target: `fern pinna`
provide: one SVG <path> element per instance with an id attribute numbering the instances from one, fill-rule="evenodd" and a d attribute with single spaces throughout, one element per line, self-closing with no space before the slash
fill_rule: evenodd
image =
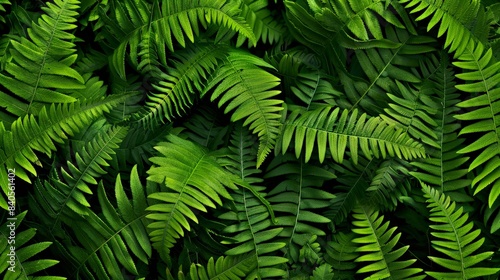
<path id="1" fill-rule="evenodd" d="M 109 0 L 0 0 L 0 206 L 3 210 L 0 234 L 0 275 L 5 279 L 427 279 L 497 279 L 500 275 L 500 151 L 499 146 L 500 4 L 492 0 Z"/>

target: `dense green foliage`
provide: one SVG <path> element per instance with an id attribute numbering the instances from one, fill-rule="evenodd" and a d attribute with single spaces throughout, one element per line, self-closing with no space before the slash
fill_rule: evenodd
<path id="1" fill-rule="evenodd" d="M 500 3 L 484 0 L 57 0 L 51 1 L 0 0 L 0 205 L 4 224 L 0 230 L 0 272 L 5 279 L 470 279 L 499 279 L 500 267 Z M 11 242 L 15 215 L 15 243 Z M 15 251 L 15 261 L 9 263 L 11 251 Z"/>

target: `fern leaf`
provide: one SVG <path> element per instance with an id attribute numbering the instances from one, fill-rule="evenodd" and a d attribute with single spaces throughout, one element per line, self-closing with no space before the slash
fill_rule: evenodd
<path id="1" fill-rule="evenodd" d="M 375 115 L 381 113 L 380 109 L 388 107 L 387 103 L 391 101 L 387 98 L 386 93 L 393 93 L 394 96 L 399 90 L 397 81 L 401 82 L 416 83 L 420 82 L 420 78 L 412 72 L 413 68 L 418 67 L 422 55 L 435 50 L 430 44 L 435 41 L 433 38 L 422 36 L 411 35 L 405 30 L 386 27 L 387 38 L 400 44 L 397 48 L 389 49 L 372 48 L 364 50 L 356 50 L 355 54 L 359 64 L 360 70 L 366 75 L 367 80 L 363 77 L 357 78 L 358 74 L 354 72 L 355 78 L 349 76 L 341 72 L 340 77 L 345 89 L 347 98 L 351 103 L 353 108 L 359 107 L 371 114 Z"/>
<path id="2" fill-rule="evenodd" d="M 249 39 L 248 45 L 255 44 L 258 42 L 273 44 L 281 40 L 286 29 L 282 22 L 279 21 L 273 17 L 274 13 L 268 7 L 268 0 L 243 0 L 240 5 L 241 15 L 252 29 L 255 36 L 255 41 L 251 42 Z M 236 47 L 241 47 L 248 38 L 243 34 L 240 33 L 237 38 Z"/>
<path id="3" fill-rule="evenodd" d="M 399 0 L 399 3 L 406 4 L 405 8 L 411 10 L 410 13 L 423 12 L 415 19 L 418 21 L 430 18 L 427 25 L 427 31 L 429 31 L 439 23 L 438 37 L 442 36 L 446 33 L 444 48 L 449 48 L 449 52 L 455 52 L 455 58 L 463 54 L 469 44 L 474 44 L 480 42 L 485 42 L 488 31 L 487 17 L 481 2 L 476 0 L 451 0 L 447 1 L 425 0 Z"/>
<path id="4" fill-rule="evenodd" d="M 96 185 L 99 178 L 107 173 L 105 169 L 119 145 L 127 133 L 128 127 L 111 127 L 98 134 L 75 154 L 75 159 L 67 162 L 67 170 L 61 167 L 61 177 L 53 175 L 51 181 L 46 181 L 42 184 L 36 184 L 37 192 L 39 195 L 36 199 L 40 205 L 50 217 L 51 230 L 52 232 L 61 220 L 67 223 L 75 213 L 82 216 L 86 215 L 90 206 L 91 206 L 84 194 L 92 195 L 93 193 L 89 185 Z"/>
<path id="5" fill-rule="evenodd" d="M 30 245 L 25 245 L 36 235 L 36 228 L 30 228 L 26 230 L 20 231 L 19 227 L 28 212 L 25 211 L 16 216 L 9 218 L 7 222 L 3 224 L 0 233 L 0 260 L 2 264 L 0 267 L 0 273 L 4 275 L 4 279 L 38 279 L 43 278 L 35 275 L 59 263 L 57 260 L 44 259 L 32 260 L 35 255 L 39 254 L 51 246 L 52 242 L 42 242 L 34 243 Z M 43 279 L 58 280 L 62 280 L 66 279 L 65 277 L 51 276 L 44 275 Z"/>
<path id="6" fill-rule="evenodd" d="M 198 44 L 177 52 L 176 52 L 168 63 L 173 66 L 167 68 L 166 72 L 159 74 L 160 81 L 156 84 L 151 85 L 156 89 L 148 95 L 148 100 L 145 107 L 136 115 L 136 120 L 146 127 L 151 127 L 162 122 L 166 119 L 171 122 L 174 116 L 183 116 L 191 106 L 197 96 L 196 92 L 202 92 L 209 73 L 213 72 L 225 53 L 227 47 L 223 45 Z"/>
<path id="7" fill-rule="evenodd" d="M 366 113 L 358 117 L 357 109 L 350 113 L 344 109 L 340 115 L 340 108 L 327 107 L 304 113 L 294 112 L 288 117 L 284 127 L 284 131 L 280 139 L 281 149 L 283 153 L 288 150 L 293 137 L 297 159 L 304 148 L 305 152 L 305 161 L 308 162 L 316 145 L 318 151 L 319 161 L 323 162 L 326 155 L 327 147 L 329 147 L 330 154 L 335 161 L 342 163 L 346 149 L 349 145 L 350 155 L 355 165 L 358 160 L 358 150 L 361 149 L 362 154 L 369 159 L 389 156 L 408 159 L 420 157 L 426 155 L 423 146 L 406 135 L 402 134 L 402 130 L 387 124 L 379 118 L 367 117 Z"/>
<path id="8" fill-rule="evenodd" d="M 381 118 L 387 122 L 392 124 L 396 124 L 404 129 L 403 133 L 408 134 L 415 139 L 419 139 L 424 143 L 433 147 L 439 147 L 437 140 L 438 138 L 434 130 L 437 125 L 433 118 L 433 117 L 437 112 L 435 105 L 425 93 L 421 90 L 415 90 L 396 81 L 401 97 L 390 94 L 387 94 L 393 103 L 389 104 L 390 109 L 385 109 L 385 113 L 390 117 L 381 114 Z M 423 103 L 425 102 L 430 102 L 427 104 Z"/>
<path id="9" fill-rule="evenodd" d="M 451 200 L 449 196 L 441 193 L 437 190 L 422 183 L 422 189 L 430 209 L 430 221 L 436 223 L 429 226 L 433 230 L 430 234 L 436 238 L 432 242 L 433 248 L 442 253 L 444 257 L 438 256 L 429 256 L 430 259 L 437 264 L 451 270 L 451 272 L 434 272 L 426 271 L 427 274 L 436 279 L 450 278 L 457 279 L 467 279 L 494 274 L 500 271 L 500 268 L 477 267 L 476 264 L 483 262 L 495 253 L 493 252 L 484 252 L 473 255 L 481 246 L 484 242 L 484 238 L 477 239 L 481 233 L 479 229 L 473 230 L 474 226 L 472 222 L 466 223 L 469 217 L 468 213 L 464 213 L 463 208 L 457 208 L 455 202 Z"/>
<path id="10" fill-rule="evenodd" d="M 191 280 L 225 279 L 230 280 L 243 279 L 256 265 L 255 258 L 251 255 L 243 255 L 239 256 L 221 256 L 215 261 L 213 257 L 209 259 L 206 266 L 192 264 L 190 268 L 189 275 Z M 180 274 L 178 280 L 185 279 L 182 274 Z"/>
<path id="11" fill-rule="evenodd" d="M 148 265 L 152 252 L 151 244 L 147 237 L 147 228 L 148 222 L 144 215 L 147 204 L 145 190 L 140 181 L 136 166 L 133 166 L 130 177 L 130 189 L 133 199 L 129 198 L 124 189 L 121 178 L 117 175 L 114 191 L 116 202 L 116 207 L 109 199 L 101 182 L 98 186 L 98 198 L 102 211 L 101 215 L 97 215 L 89 209 L 87 215 L 83 218 L 75 218 L 70 224 L 74 230 L 75 235 L 81 246 L 69 246 L 68 250 L 76 261 L 75 276 L 81 274 L 90 277 L 96 276 L 100 279 L 126 279 L 122 268 L 135 275 L 138 275 L 135 258 Z"/>
<path id="12" fill-rule="evenodd" d="M 398 227 L 389 228 L 389 222 L 384 222 L 384 216 L 379 216 L 378 211 L 360 206 L 354 209 L 353 218 L 356 219 L 352 222 L 354 227 L 352 230 L 358 236 L 351 241 L 360 245 L 355 251 L 362 253 L 354 262 L 370 262 L 369 264 L 359 269 L 356 273 L 372 273 L 365 279 L 383 279 L 387 278 L 394 279 L 423 279 L 426 277 L 419 274 L 424 270 L 420 268 L 412 268 L 410 267 L 417 259 L 405 260 L 399 260 L 409 248 L 409 245 L 394 249 L 401 236 L 401 233 L 394 234 Z"/>
<path id="13" fill-rule="evenodd" d="M 342 232 L 337 232 L 339 233 L 333 235 L 333 241 L 328 242 L 326 250 L 328 257 L 324 259 L 330 264 L 331 264 L 335 274 L 335 279 L 354 279 L 355 270 L 353 270 L 357 267 L 357 263 L 353 261 L 358 258 L 360 253 L 356 251 L 359 246 L 351 241 L 356 237 L 356 234 L 352 232 L 346 234 Z"/>
<path id="14" fill-rule="evenodd" d="M 148 32 L 152 34 L 160 34 L 160 43 L 165 43 L 170 51 L 174 52 L 174 43 L 178 43 L 182 47 L 186 46 L 187 41 L 194 42 L 195 36 L 199 35 L 200 25 L 207 29 L 207 24 L 214 24 L 222 27 L 226 27 L 247 37 L 254 43 L 256 39 L 254 34 L 246 22 L 238 16 L 235 2 L 223 0 L 197 0 L 177 2 L 168 1 L 156 2 L 151 6 L 143 4 L 139 10 L 135 1 L 128 1 L 118 2 L 116 8 L 112 13 L 113 19 L 109 18 L 106 22 L 110 23 L 104 36 L 111 36 L 115 42 L 110 42 L 114 47 L 112 65 L 121 78 L 125 80 L 125 56 L 128 45 L 132 51 L 131 56 L 136 57 L 139 50 L 139 44 L 142 32 Z M 142 15 L 137 13 L 143 11 Z"/>
<path id="15" fill-rule="evenodd" d="M 259 136 L 260 145 L 257 155 L 257 168 L 261 165 L 273 147 L 281 126 L 279 119 L 282 117 L 279 113 L 283 108 L 282 106 L 283 101 L 278 99 L 274 99 L 281 91 L 273 90 L 281 81 L 275 76 L 260 67 L 271 68 L 273 67 L 257 57 L 245 52 L 234 49 L 230 51 L 224 64 L 220 66 L 207 86 L 204 93 L 214 88 L 211 98 L 212 101 L 219 98 L 218 107 L 226 106 L 225 113 L 234 110 L 230 119 L 234 122 L 244 118 L 244 126 L 249 125 L 249 129 L 255 134 Z"/>
<path id="16" fill-rule="evenodd" d="M 12 124 L 11 131 L 7 131 L 1 122 L 0 125 L 0 172 L 0 183 L 4 192 L 7 193 L 6 189 L 8 184 L 7 169 L 12 168 L 16 169 L 16 177 L 27 182 L 31 182 L 26 172 L 36 175 L 34 164 L 41 165 L 34 151 L 42 152 L 49 156 L 56 148 L 54 142 L 62 143 L 69 137 L 87 125 L 95 118 L 110 110 L 114 106 L 115 106 L 127 96 L 111 96 L 104 99 L 66 104 L 54 105 L 42 108 L 37 119 L 32 114 L 18 119 Z"/>
<path id="17" fill-rule="evenodd" d="M 196 144 L 173 135 L 166 136 L 169 142 L 161 142 L 154 148 L 162 155 L 150 158 L 150 161 L 157 165 L 150 168 L 148 180 L 166 185 L 165 191 L 155 193 L 148 196 L 156 202 L 147 208 L 148 213 L 147 218 L 153 222 L 148 226 L 151 230 L 150 235 L 153 245 L 159 252 L 161 257 L 166 259 L 170 250 L 179 238 L 184 235 L 184 230 L 190 230 L 189 220 L 197 224 L 198 220 L 194 211 L 207 212 L 207 207 L 216 208 L 215 203 L 222 205 L 222 197 L 226 199 L 232 199 L 226 188 L 236 189 L 231 174 L 220 166 L 213 155 L 209 154 L 206 149 Z M 210 174 L 209 178 L 205 174 Z"/>
<path id="18" fill-rule="evenodd" d="M 465 139 L 457 137 L 457 131 L 460 127 L 457 120 L 452 115 L 460 109 L 455 105 L 460 102 L 459 95 L 455 87 L 454 77 L 454 73 L 450 67 L 448 60 L 445 54 L 441 54 L 441 60 L 432 62 L 430 66 L 421 65 L 421 69 L 427 72 L 433 72 L 422 86 L 422 91 L 430 91 L 433 102 L 439 109 L 435 117 L 437 125 L 435 129 L 439 145 L 437 149 L 430 149 L 428 153 L 430 156 L 410 163 L 420 169 L 409 173 L 422 181 L 431 184 L 440 188 L 441 192 L 447 192 L 449 195 L 451 191 L 458 190 L 470 185 L 470 180 L 464 178 L 468 172 L 463 166 L 468 160 L 468 157 L 464 157 L 457 153 Z"/>
<path id="19" fill-rule="evenodd" d="M 309 239 L 314 236 L 324 236 L 327 234 L 323 230 L 318 227 L 322 224 L 331 223 L 330 219 L 322 215 L 321 210 L 327 208 L 330 204 L 330 200 L 334 198 L 334 195 L 326 191 L 313 187 L 320 185 L 325 181 L 336 178 L 334 174 L 322 168 L 311 165 L 307 165 L 302 162 L 292 158 L 280 157 L 276 157 L 266 172 L 265 178 L 269 180 L 272 178 L 282 178 L 280 183 L 268 193 L 267 198 L 277 216 L 277 225 L 284 228 L 279 237 L 283 237 L 287 244 L 286 252 L 286 256 L 295 262 L 299 261 L 299 251 L 302 246 L 306 245 Z"/>
<path id="20" fill-rule="evenodd" d="M 455 86 L 461 91 L 478 94 L 479 95 L 456 104 L 458 107 L 471 109 L 472 110 L 454 117 L 465 122 L 467 120 L 475 122 L 462 128 L 459 135 L 474 133 L 479 133 L 480 135 L 476 141 L 456 152 L 460 154 L 475 152 L 479 153 L 472 162 L 469 167 L 469 172 L 481 166 L 483 169 L 479 171 L 471 183 L 474 188 L 474 194 L 476 194 L 493 183 L 490 193 L 488 201 L 489 206 L 493 205 L 494 201 L 500 197 L 500 174 L 498 172 L 500 165 L 500 133 L 499 129 L 500 125 L 497 119 L 499 114 L 498 107 L 500 103 L 500 88 L 498 84 L 500 65 L 492 56 L 492 49 L 486 49 L 480 44 L 475 45 L 471 44 L 465 49 L 464 53 L 454 65 L 466 70 L 467 72 L 455 75 L 468 83 Z"/>
<path id="21" fill-rule="evenodd" d="M 57 0 L 54 4 L 49 2 L 46 7 L 42 8 L 46 14 L 39 18 L 38 23 L 34 23 L 28 31 L 30 40 L 23 37 L 18 40 L 11 40 L 11 49 L 12 61 L 5 66 L 5 74 L 0 74 L 0 83 L 13 94 L 0 92 L 0 100 L 12 105 L 5 108 L 10 114 L 19 117 L 29 114 L 37 115 L 44 105 L 51 104 L 75 102 L 76 99 L 59 91 L 63 89 L 79 89 L 84 88 L 84 81 L 80 74 L 71 67 L 77 58 L 75 45 L 71 40 L 75 40 L 75 36 L 68 32 L 76 28 L 75 22 L 78 15 L 77 11 L 79 2 L 75 0 L 67 0 L 61 1 Z"/>

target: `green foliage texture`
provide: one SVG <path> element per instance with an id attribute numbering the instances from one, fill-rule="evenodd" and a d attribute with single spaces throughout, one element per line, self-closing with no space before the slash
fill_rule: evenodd
<path id="1" fill-rule="evenodd" d="M 0 223 L 0 274 L 3 279 L 169 279 L 328 279 L 500 279 L 500 2 L 488 0 L 0 0 Z"/>

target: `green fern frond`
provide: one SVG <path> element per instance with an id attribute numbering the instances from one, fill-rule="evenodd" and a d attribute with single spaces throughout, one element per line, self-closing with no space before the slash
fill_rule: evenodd
<path id="1" fill-rule="evenodd" d="M 489 27 L 486 14 L 480 0 L 450 0 L 446 1 L 426 0 L 399 0 L 399 3 L 404 4 L 406 9 L 411 10 L 410 13 L 422 12 L 415 20 L 418 21 L 430 18 L 427 25 L 427 31 L 429 31 L 439 23 L 440 24 L 437 37 L 442 37 L 446 32 L 446 39 L 444 44 L 444 48 L 449 48 L 449 52 L 455 52 L 455 58 L 463 54 L 469 44 L 474 44 L 480 42 L 485 42 Z"/>
<path id="2" fill-rule="evenodd" d="M 216 45 L 210 44 L 197 44 L 177 52 L 172 57 L 169 61 L 169 66 L 166 71 L 159 74 L 160 81 L 151 85 L 156 89 L 148 95 L 148 100 L 145 107 L 136 115 L 136 120 L 146 127 L 151 127 L 162 122 L 166 119 L 171 122 L 174 116 L 183 116 L 191 106 L 198 95 L 197 93 L 204 91 L 204 85 L 211 72 L 213 72 L 224 56 L 227 46 L 220 44 Z"/>
<path id="3" fill-rule="evenodd" d="M 199 24 L 207 29 L 208 24 L 215 24 L 222 27 L 226 27 L 247 37 L 254 43 L 256 39 L 252 31 L 246 22 L 239 17 L 235 8 L 236 3 L 232 1 L 220 0 L 197 0 L 193 1 L 174 2 L 170 1 L 155 2 L 152 6 L 143 7 L 140 9 L 136 8 L 137 3 L 130 1 L 117 2 L 113 16 L 115 19 L 109 19 L 105 22 L 113 23 L 108 28 L 106 35 L 113 36 L 118 45 L 114 47 L 112 65 L 122 79 L 125 79 L 125 58 L 127 46 L 130 46 L 132 57 L 137 57 L 141 33 L 146 32 L 159 34 L 162 39 L 160 43 L 164 42 L 170 51 L 174 52 L 174 42 L 185 48 L 187 40 L 193 43 L 200 32 Z"/>
<path id="4" fill-rule="evenodd" d="M 56 0 L 55 4 L 48 2 L 46 7 L 41 8 L 46 13 L 39 18 L 38 23 L 34 23 L 28 30 L 30 40 L 23 37 L 18 40 L 11 40 L 12 47 L 10 49 L 12 57 L 12 61 L 6 65 L 4 74 L 0 74 L 0 84 L 11 92 L 9 93 L 0 93 L 0 99 L 2 103 L 11 105 L 5 109 L 11 114 L 20 117 L 29 114 L 37 115 L 44 105 L 74 102 L 76 99 L 59 91 L 63 89 L 79 89 L 84 88 L 84 81 L 81 75 L 71 67 L 77 58 L 75 45 L 72 41 L 76 37 L 69 32 L 76 28 L 75 22 L 77 16 L 78 0 Z"/>
<path id="5" fill-rule="evenodd" d="M 383 210 L 387 209 L 394 210 L 398 204 L 400 197 L 408 196 L 408 190 L 404 180 L 409 173 L 407 168 L 410 167 L 402 161 L 394 159 L 390 159 L 378 164 L 371 181 L 370 185 L 366 190 L 366 201 L 370 203 L 370 205 L 376 205 L 379 209 Z"/>
<path id="6" fill-rule="evenodd" d="M 470 93 L 476 94 L 476 96 L 456 104 L 456 106 L 469 109 L 469 112 L 454 116 L 459 120 L 466 121 L 474 121 L 474 123 L 467 125 L 461 129 L 459 135 L 474 133 L 480 133 L 480 137 L 476 141 L 461 149 L 457 153 L 461 154 L 474 152 L 479 153 L 472 162 L 469 167 L 469 172 L 480 167 L 477 176 L 473 179 L 472 184 L 474 188 L 474 194 L 476 194 L 493 183 L 489 196 L 488 202 L 490 207 L 500 196 L 500 151 L 499 147 L 500 143 L 500 134 L 498 118 L 500 112 L 498 108 L 500 104 L 500 87 L 497 85 L 500 77 L 500 63 L 493 58 L 491 49 L 485 49 L 482 44 L 475 45 L 471 43 L 464 51 L 463 55 L 459 57 L 459 61 L 452 63 L 466 71 L 455 76 L 467 83 L 456 85 L 459 90 Z"/>
<path id="7" fill-rule="evenodd" d="M 46 181 L 42 184 L 36 184 L 37 191 L 36 202 L 39 206 L 39 210 L 45 210 L 44 216 L 50 216 L 51 232 L 56 227 L 61 220 L 67 224 L 76 214 L 82 216 L 87 215 L 90 204 L 84 194 L 92 195 L 93 193 L 89 185 L 97 185 L 97 179 L 106 174 L 106 169 L 113 155 L 128 131 L 128 127 L 105 127 L 103 132 L 99 133 L 75 154 L 75 159 L 67 160 L 67 170 L 61 167 L 61 177 L 53 175 L 50 181 Z"/>
<path id="8" fill-rule="evenodd" d="M 408 17 L 404 11 L 396 8 L 393 10 L 387 9 L 385 1 L 376 0 L 346 1 L 334 0 L 328 2 L 330 7 L 322 9 L 322 11 L 317 17 L 326 28 L 336 32 L 335 40 L 339 41 L 341 45 L 347 48 L 367 48 L 371 47 L 386 48 L 393 48 L 398 46 L 398 43 L 387 39 L 384 35 L 379 19 L 379 17 L 389 24 L 399 28 L 404 29 L 405 25 L 398 19 L 397 14 L 403 18 Z M 392 2 L 388 5 L 395 6 L 398 4 Z"/>
<path id="9" fill-rule="evenodd" d="M 8 183 L 7 170 L 9 168 L 16 169 L 16 177 L 27 182 L 31 182 L 27 173 L 37 174 L 33 164 L 42 165 L 34 151 L 40 152 L 50 156 L 52 152 L 56 150 L 55 142 L 62 143 L 70 136 L 77 132 L 85 126 L 91 123 L 91 121 L 109 110 L 128 96 L 121 96 L 110 96 L 100 100 L 76 102 L 74 103 L 57 105 L 53 104 L 49 107 L 43 107 L 36 119 L 32 114 L 18 119 L 11 125 L 11 131 L 7 131 L 0 121 L 0 184 L 5 194 Z"/>
<path id="10" fill-rule="evenodd" d="M 333 235 L 333 241 L 328 242 L 326 249 L 328 256 L 329 257 L 325 258 L 328 263 L 331 264 L 335 274 L 335 279 L 354 279 L 355 269 L 357 267 L 357 263 L 353 261 L 359 257 L 359 252 L 356 252 L 358 245 L 351 241 L 356 237 L 356 234 L 352 232 L 346 234 L 342 232 L 337 232 L 339 233 Z"/>
<path id="11" fill-rule="evenodd" d="M 335 90 L 323 73 L 318 70 L 313 72 L 303 72 L 297 75 L 295 81 L 295 85 L 290 88 L 295 97 L 302 101 L 306 111 L 309 110 L 313 110 L 321 107 L 328 106 L 332 107 L 337 105 L 336 100 L 338 98 L 342 95 L 339 91 Z"/>
<path id="12" fill-rule="evenodd" d="M 28 279 L 64 280 L 67 277 L 47 276 L 45 271 L 45 276 L 35 276 L 60 262 L 56 260 L 45 259 L 31 260 L 34 256 L 42 252 L 50 246 L 53 242 L 40 242 L 25 246 L 35 235 L 37 230 L 36 228 L 32 228 L 22 231 L 19 230 L 19 226 L 26 216 L 27 210 L 15 216 L 8 219 L 6 223 L 2 225 L 0 232 L 0 260 L 2 264 L 0 267 L 0 274 L 3 274 L 5 280 Z"/>
<path id="13" fill-rule="evenodd" d="M 273 147 L 280 130 L 281 125 L 280 120 L 283 100 L 273 99 L 281 92 L 278 90 L 272 90 L 280 83 L 280 79 L 262 68 L 272 69 L 273 67 L 259 58 L 241 50 L 231 49 L 226 60 L 217 70 L 213 78 L 208 84 L 204 92 L 205 93 L 213 89 L 211 96 L 211 100 L 219 99 L 219 108 L 226 104 L 225 113 L 233 111 L 231 118 L 233 122 L 244 119 L 244 126 L 248 126 L 251 131 L 259 136 L 260 145 L 257 155 L 257 168 L 261 165 Z"/>
<path id="14" fill-rule="evenodd" d="M 336 180 L 339 184 L 335 185 L 332 192 L 336 196 L 331 200 L 330 209 L 325 212 L 325 216 L 331 219 L 335 225 L 340 225 L 349 215 L 353 208 L 357 206 L 358 201 L 363 201 L 366 196 L 366 191 L 370 185 L 370 173 L 376 163 L 374 160 L 367 160 L 364 158 L 360 157 L 358 164 L 355 164 L 351 161 L 345 161 L 340 165 L 335 164 L 333 167 L 336 174 L 343 174 L 342 176 L 337 178 Z"/>
<path id="15" fill-rule="evenodd" d="M 223 233 L 232 235 L 232 241 L 229 242 L 236 245 L 224 253 L 228 255 L 234 256 L 250 253 L 257 263 L 257 267 L 247 275 L 247 278 L 257 277 L 266 278 L 284 276 L 287 272 L 276 266 L 287 262 L 288 258 L 279 257 L 272 254 L 286 246 L 284 242 L 274 241 L 283 229 L 279 227 L 274 227 L 268 210 L 261 200 L 252 193 L 244 189 L 233 193 L 233 197 L 235 205 L 235 210 L 223 214 L 218 217 L 223 220 L 231 221 L 231 224 L 224 229 Z M 254 187 L 255 191 L 260 195 L 264 187 Z"/>
<path id="16" fill-rule="evenodd" d="M 499 230 L 500 228 L 500 200 L 498 200 L 490 207 L 486 207 L 484 210 L 484 218 L 483 220 L 485 225 L 490 225 L 490 233 L 492 234 Z"/>
<path id="17" fill-rule="evenodd" d="M 215 203 L 222 205 L 222 197 L 226 199 L 232 199 L 226 188 L 236 189 L 232 174 L 221 167 L 216 160 L 216 156 L 211 155 L 204 147 L 170 134 L 167 138 L 168 142 L 161 142 L 155 148 L 161 156 L 149 158 L 156 166 L 150 167 L 148 180 L 156 182 L 164 185 L 163 191 L 148 196 L 156 201 L 146 209 L 149 213 L 146 217 L 152 221 L 149 227 L 151 240 L 163 259 L 167 259 L 170 250 L 179 238 L 184 235 L 184 230 L 191 230 L 188 219 L 195 223 L 199 222 L 195 212 L 208 212 L 206 207 L 215 208 Z M 205 174 L 210 174 L 209 178 Z"/>
<path id="18" fill-rule="evenodd" d="M 220 116 L 223 114 L 211 106 L 201 106 L 191 118 L 183 124 L 187 129 L 186 133 L 191 140 L 211 150 L 215 150 L 222 147 L 224 144 L 224 140 L 229 131 L 228 127 L 223 125 Z"/>
<path id="19" fill-rule="evenodd" d="M 321 212 L 330 205 L 330 200 L 336 196 L 324 190 L 322 190 L 314 186 L 321 186 L 324 181 L 334 179 L 336 176 L 329 171 L 322 168 L 311 165 L 307 165 L 291 157 L 278 157 L 270 164 L 269 168 L 266 172 L 265 178 L 269 180 L 276 178 L 280 179 L 280 183 L 268 193 L 267 198 L 277 216 L 277 225 L 283 227 L 283 231 L 278 235 L 285 240 L 287 244 L 285 255 L 295 262 L 299 261 L 299 249 L 307 244 L 311 237 L 316 236 L 325 236 L 326 234 L 323 230 L 318 227 L 332 221 L 328 218 L 323 216 Z"/>
<path id="20" fill-rule="evenodd" d="M 240 14 L 252 29 L 256 39 L 254 42 L 250 41 L 248 43 L 249 47 L 256 44 L 258 42 L 273 44 L 281 40 L 286 29 L 283 23 L 274 18 L 273 13 L 268 7 L 268 0 L 242 0 L 240 6 Z M 241 47 L 248 38 L 248 37 L 240 33 L 238 36 L 236 43 L 236 47 Z"/>
<path id="21" fill-rule="evenodd" d="M 356 274 L 365 273 L 371 273 L 366 279 L 424 279 L 425 275 L 419 275 L 424 269 L 409 267 L 415 263 L 416 259 L 404 260 L 399 260 L 408 249 L 409 245 L 404 246 L 396 249 L 395 247 L 401 237 L 401 233 L 394 234 L 398 227 L 389 228 L 389 222 L 384 222 L 384 216 L 379 216 L 379 213 L 373 209 L 361 206 L 354 209 L 353 218 L 355 219 L 352 223 L 354 227 L 352 231 L 357 234 L 356 238 L 352 239 L 353 243 L 359 244 L 356 250 L 362 255 L 356 258 L 355 262 L 370 262 L 358 270 Z"/>
<path id="22" fill-rule="evenodd" d="M 243 279 L 256 266 L 255 258 L 249 254 L 250 255 L 230 256 L 221 256 L 215 262 L 214 257 L 210 258 L 206 266 L 199 265 L 194 263 L 190 266 L 189 277 L 187 277 L 180 271 L 176 279 L 181 280 L 189 279 L 192 280 L 223 279 L 230 280 L 236 280 Z M 167 275 L 169 272 L 167 268 Z M 167 279 L 174 279 L 173 277 Z"/>
<path id="23" fill-rule="evenodd" d="M 10 5 L 12 4 L 8 1 L 10 0 L 0 0 L 0 12 L 2 12 L 2 13 L 6 11 L 4 5 Z M 5 23 L 5 18 L 0 13 L 0 22 Z"/>
<path id="24" fill-rule="evenodd" d="M 402 133 L 402 129 L 389 125 L 377 117 L 368 117 L 365 113 L 358 117 L 358 110 L 351 112 L 344 110 L 340 113 L 340 108 L 327 107 L 303 113 L 293 112 L 289 115 L 285 124 L 280 142 L 282 153 L 286 152 L 294 138 L 295 153 L 298 159 L 303 149 L 305 149 L 305 162 L 309 162 L 315 146 L 317 148 L 320 163 L 324 161 L 328 147 L 334 161 L 342 163 L 347 146 L 349 147 L 350 155 L 355 165 L 358 160 L 358 150 L 361 149 L 362 154 L 369 159 L 374 158 L 384 158 L 388 156 L 409 159 L 425 156 L 424 146 Z"/>
<path id="25" fill-rule="evenodd" d="M 126 193 L 120 175 L 117 176 L 114 191 L 114 199 L 110 201 L 102 183 L 98 184 L 98 197 L 102 212 L 99 216 L 89 209 L 87 215 L 83 218 L 75 218 L 70 224 L 80 246 L 70 245 L 67 249 L 76 261 L 74 271 L 75 280 L 78 276 L 101 279 L 127 279 L 124 270 L 138 276 L 136 259 L 148 265 L 152 252 L 152 247 L 147 235 L 147 226 L 149 222 L 145 217 L 145 211 L 147 204 L 145 189 L 142 185 L 135 165 L 130 174 L 130 191 L 132 195 L 131 200 Z"/>
<path id="26" fill-rule="evenodd" d="M 428 104 L 437 104 L 438 111 L 435 118 L 437 125 L 434 130 L 437 136 L 438 148 L 428 150 L 429 157 L 410 162 L 420 170 L 410 172 L 410 174 L 422 181 L 431 184 L 440 188 L 441 192 L 451 192 L 469 186 L 471 181 L 468 179 L 464 178 L 468 172 L 463 166 L 470 158 L 462 156 L 456 152 L 462 147 L 465 139 L 457 137 L 458 131 L 460 127 L 458 122 L 452 115 L 460 109 L 455 105 L 460 102 L 459 95 L 455 87 L 454 73 L 448 61 L 446 54 L 442 53 L 440 61 L 436 59 L 428 65 L 422 64 L 420 68 L 427 73 L 430 73 L 429 77 L 422 86 L 421 91 L 430 92 L 430 97 L 434 100 Z"/>
<path id="27" fill-rule="evenodd" d="M 451 200 L 449 196 L 441 193 L 437 190 L 422 183 L 422 189 L 430 209 L 430 221 L 436 223 L 429 226 L 433 230 L 430 234 L 436 238 L 432 242 L 432 247 L 446 256 L 441 257 L 435 256 L 429 256 L 430 259 L 437 264 L 451 270 L 451 272 L 437 272 L 425 271 L 428 275 L 437 279 L 467 279 L 494 274 L 500 271 L 500 268 L 478 267 L 475 265 L 484 261 L 494 254 L 494 252 L 483 252 L 473 255 L 482 245 L 486 239 L 482 238 L 478 239 L 481 233 L 481 229 L 473 230 L 474 226 L 472 222 L 466 223 L 469 217 L 468 213 L 464 213 L 463 207 L 457 208 L 455 202 Z"/>
<path id="28" fill-rule="evenodd" d="M 419 83 L 421 79 L 413 73 L 413 69 L 419 66 L 421 56 L 434 50 L 431 44 L 436 40 L 430 37 L 411 35 L 405 30 L 386 27 L 387 38 L 400 44 L 397 48 L 389 49 L 372 48 L 364 50 L 355 50 L 355 56 L 359 64 L 359 69 L 357 72 L 351 71 L 355 78 L 346 75 L 342 73 L 340 77 L 345 89 L 347 99 L 351 102 L 353 108 L 361 107 L 367 112 L 374 115 L 381 113 L 380 108 L 386 108 L 389 101 L 385 93 L 393 93 L 395 96 L 399 89 L 397 85 L 396 81 L 412 83 Z M 361 70 L 368 80 L 358 78 Z"/>
<path id="29" fill-rule="evenodd" d="M 313 270 L 313 274 L 310 278 L 310 280 L 331 280 L 335 279 L 335 274 L 334 276 L 333 270 L 331 265 L 325 263 L 315 268 L 314 272 Z"/>

